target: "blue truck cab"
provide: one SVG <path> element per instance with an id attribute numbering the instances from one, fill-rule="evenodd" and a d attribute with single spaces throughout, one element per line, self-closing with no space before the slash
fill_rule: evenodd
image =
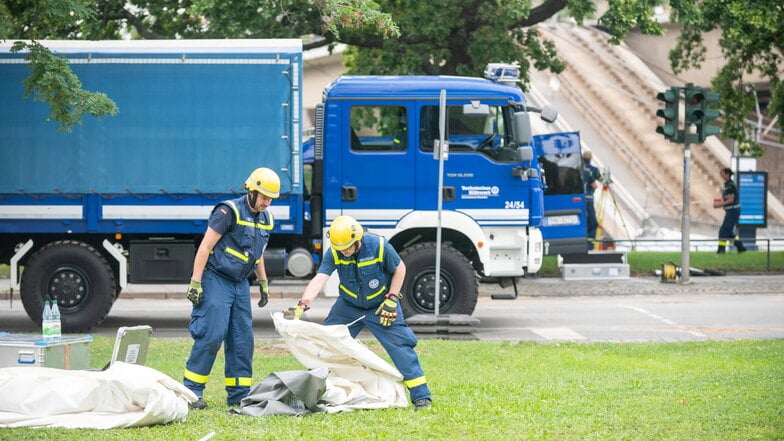
<path id="1" fill-rule="evenodd" d="M 529 119 L 524 95 L 520 89 L 497 78 L 490 72 L 490 79 L 441 76 L 342 76 L 325 89 L 323 103 L 317 108 L 312 206 L 322 208 L 325 228 L 339 215 L 351 215 L 370 231 L 382 235 L 396 247 L 407 267 L 403 305 L 407 315 L 433 312 L 437 229 L 439 225 L 439 162 L 433 146 L 440 139 L 439 101 L 442 90 L 446 96 L 445 121 L 448 152 L 443 163 L 442 209 L 440 219 L 442 242 L 439 310 L 444 313 L 472 313 L 478 297 L 478 279 L 483 278 L 513 281 L 529 272 L 537 272 L 542 264 L 543 245 L 540 227 L 543 217 L 543 183 L 537 158 L 533 153 L 525 122 Z"/>

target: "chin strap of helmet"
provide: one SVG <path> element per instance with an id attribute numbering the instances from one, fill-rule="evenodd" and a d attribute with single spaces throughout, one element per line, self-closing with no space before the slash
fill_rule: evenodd
<path id="1" fill-rule="evenodd" d="M 248 196 L 248 200 L 251 210 L 254 211 L 256 210 L 256 204 L 259 194 L 259 192 L 254 190 L 255 191 L 249 191 Z"/>

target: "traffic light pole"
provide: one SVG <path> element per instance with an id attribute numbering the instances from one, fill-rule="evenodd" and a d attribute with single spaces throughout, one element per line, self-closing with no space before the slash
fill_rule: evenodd
<path id="1" fill-rule="evenodd" d="M 671 142 L 684 144 L 683 176 L 683 187 L 681 267 L 681 283 L 689 283 L 690 271 L 690 217 L 689 213 L 690 203 L 690 179 L 691 143 L 703 143 L 707 136 L 720 134 L 720 128 L 708 124 L 713 120 L 720 116 L 720 111 L 709 107 L 720 100 L 720 96 L 705 88 L 688 83 L 683 87 L 673 87 L 657 94 L 656 99 L 664 103 L 664 108 L 657 110 L 656 116 L 664 119 L 662 124 L 656 128 L 656 132 L 661 134 Z M 683 92 L 683 130 L 679 130 L 680 118 L 680 106 L 681 92 Z M 694 125 L 694 131 L 691 130 Z"/>
<path id="2" fill-rule="evenodd" d="M 681 283 L 690 283 L 690 189 L 690 169 L 691 153 L 688 134 L 684 138 L 683 180 L 682 236 L 681 257 Z M 685 131 L 688 132 L 688 125 Z"/>

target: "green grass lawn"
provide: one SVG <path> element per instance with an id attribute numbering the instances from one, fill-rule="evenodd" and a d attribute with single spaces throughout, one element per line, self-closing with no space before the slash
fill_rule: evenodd
<path id="1" fill-rule="evenodd" d="M 519 440 L 784 440 L 784 340 L 676 343 L 557 343 L 452 341 L 423 339 L 417 348 L 434 397 L 433 407 L 416 413 L 413 408 L 360 411 L 332 415 L 314 414 L 302 417 L 250 417 L 229 415 L 222 386 L 223 356 L 219 356 L 206 390 L 207 410 L 190 412 L 187 421 L 160 426 L 116 430 L 0 429 L 0 440 L 197 440 L 214 431 L 213 440 Z M 179 380 L 190 348 L 190 339 L 153 339 L 146 364 Z M 269 372 L 303 369 L 282 343 L 257 345 L 254 362 L 254 383 L 262 380 Z M 97 336 L 91 347 L 92 366 L 99 367 L 109 358 L 113 340 Z M 369 346 L 386 359 L 378 344 L 370 341 Z"/>
<path id="2" fill-rule="evenodd" d="M 759 274 L 770 273 L 784 273 L 784 251 L 776 251 L 769 253 L 760 251 L 756 252 L 747 252 L 742 254 L 730 253 L 719 255 L 713 252 L 689 252 L 690 267 L 700 269 L 709 269 L 738 274 L 747 273 Z M 670 262 L 680 265 L 681 259 L 681 252 L 628 252 L 626 256 L 632 276 L 653 276 L 656 269 L 661 269 L 662 264 Z M 540 275 L 546 277 L 560 275 L 557 263 L 557 256 L 545 256 Z"/>

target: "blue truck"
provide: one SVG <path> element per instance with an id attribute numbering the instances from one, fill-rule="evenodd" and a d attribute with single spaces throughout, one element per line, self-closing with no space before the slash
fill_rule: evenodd
<path id="1" fill-rule="evenodd" d="M 242 193 L 244 178 L 259 165 L 275 169 L 282 179 L 281 196 L 271 207 L 276 226 L 264 257 L 274 290 L 275 277 L 309 277 L 318 265 L 330 222 L 341 213 L 353 216 L 370 231 L 383 235 L 396 247 L 407 265 L 403 307 L 408 315 L 435 311 L 435 265 L 437 230 L 442 231 L 439 302 L 441 314 L 471 314 L 475 309 L 480 278 L 510 281 L 539 270 L 542 260 L 543 182 L 538 160 L 531 146 L 530 119 L 532 111 L 551 122 L 556 116 L 552 110 L 529 108 L 511 66 L 491 65 L 483 78 L 432 76 L 343 76 L 328 86 L 316 111 L 313 162 L 304 163 L 302 145 L 302 48 L 300 40 L 46 41 L 40 42 L 66 58 L 86 89 L 104 92 L 120 107 L 116 117 L 87 118 L 70 133 L 47 121 L 48 106 L 23 97 L 22 80 L 29 74 L 22 54 L 10 53 L 5 43 L 0 51 L 0 220 L 0 261 L 11 265 L 11 286 L 18 290 L 28 316 L 40 322 L 44 298 L 58 299 L 64 332 L 85 332 L 101 322 L 128 283 L 188 283 L 196 249 L 214 204 Z M 448 152 L 441 185 L 434 147 L 442 118 L 447 127 Z M 446 93 L 446 107 L 439 107 L 442 90 Z M 337 295 L 329 286 L 324 295 Z M 442 210 L 437 209 L 441 189 Z"/>

